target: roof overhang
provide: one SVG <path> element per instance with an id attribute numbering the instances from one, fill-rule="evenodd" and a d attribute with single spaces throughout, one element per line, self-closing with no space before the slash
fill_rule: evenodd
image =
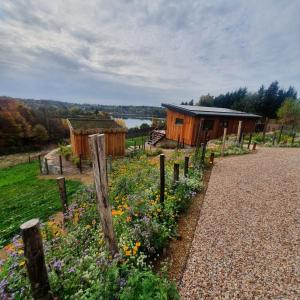
<path id="1" fill-rule="evenodd" d="M 193 110 L 193 106 L 186 105 L 186 109 L 183 105 L 179 106 L 180 105 L 162 103 L 162 107 L 164 107 L 170 110 L 182 113 L 188 115 L 196 117 L 207 116 L 227 117 L 242 118 L 248 118 L 257 119 L 261 118 L 261 116 L 249 113 L 227 109 L 217 108 L 216 107 L 210 108 L 213 109 L 219 109 L 215 111 L 210 111 L 210 110 L 209 108 L 205 107 L 197 106 L 197 110 Z"/>

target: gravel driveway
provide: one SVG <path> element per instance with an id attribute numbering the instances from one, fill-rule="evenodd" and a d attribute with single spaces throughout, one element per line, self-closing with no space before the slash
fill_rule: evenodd
<path id="1" fill-rule="evenodd" d="M 300 149 L 261 148 L 254 154 L 226 158 L 218 161 L 213 170 L 192 245 L 190 254 L 180 287 L 181 299 L 300 299 Z"/>

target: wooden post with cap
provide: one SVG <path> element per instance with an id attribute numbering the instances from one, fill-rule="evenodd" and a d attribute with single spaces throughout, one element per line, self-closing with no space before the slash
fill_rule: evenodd
<path id="1" fill-rule="evenodd" d="M 32 219 L 20 225 L 24 247 L 24 254 L 26 261 L 26 265 L 28 276 L 31 286 L 31 291 L 33 299 L 38 300 L 50 300 L 54 299 L 50 289 L 50 287 L 43 248 L 42 238 L 39 227 L 39 219 Z"/>

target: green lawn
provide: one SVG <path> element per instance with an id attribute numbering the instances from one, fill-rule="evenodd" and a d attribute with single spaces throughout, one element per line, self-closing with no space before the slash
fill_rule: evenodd
<path id="1" fill-rule="evenodd" d="M 134 146 L 134 142 L 136 142 L 137 147 L 138 145 L 142 145 L 144 140 L 145 143 L 149 138 L 149 136 L 141 136 L 139 137 L 138 137 L 126 139 L 126 148 L 131 147 L 129 146 Z"/>
<path id="2" fill-rule="evenodd" d="M 37 161 L 30 163 L 24 163 L 8 168 L 0 169 L 0 247 L 7 243 L 12 236 L 19 232 L 19 226 L 24 222 L 32 218 L 40 218 L 41 220 L 45 220 L 54 213 L 60 210 L 61 208 L 56 180 L 50 180 L 38 179 L 39 169 Z M 81 183 L 74 181 L 67 181 L 66 185 L 68 196 L 71 196 L 79 187 Z"/>

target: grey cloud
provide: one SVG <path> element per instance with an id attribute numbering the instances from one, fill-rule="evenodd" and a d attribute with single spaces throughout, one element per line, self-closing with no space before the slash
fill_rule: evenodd
<path id="1" fill-rule="evenodd" d="M 300 90 L 300 60 L 299 56 L 300 40 L 299 32 L 300 24 L 300 2 L 291 0 L 284 1 L 248 1 L 234 0 L 230 1 L 166 0 L 149 1 L 143 0 L 124 1 L 110 0 L 97 0 L 83 1 L 79 0 L 51 1 L 21 0 L 1 0 L 0 5 L 0 94 L 7 94 L 42 98 L 73 99 L 84 101 L 112 101 L 119 104 L 123 101 L 142 104 L 149 103 L 158 105 L 162 99 L 196 99 L 202 93 L 218 94 L 245 85 L 255 89 L 276 79 L 284 86 L 291 84 Z"/>

